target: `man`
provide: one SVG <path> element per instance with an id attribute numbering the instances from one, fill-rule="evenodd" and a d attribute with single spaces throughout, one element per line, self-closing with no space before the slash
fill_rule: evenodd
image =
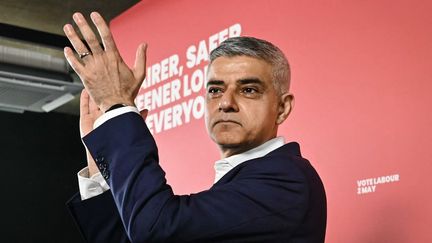
<path id="1" fill-rule="evenodd" d="M 156 144 L 134 104 L 134 99 L 145 76 L 145 45 L 139 45 L 134 68 L 130 69 L 122 61 L 107 25 L 98 13 L 92 13 L 91 18 L 102 38 L 104 49 L 100 46 L 85 19 L 79 12 L 73 16 L 90 50 L 80 39 L 71 25 L 65 25 L 64 31 L 82 60 L 76 58 L 71 48 L 65 48 L 65 56 L 86 86 L 81 98 L 81 135 L 88 152 L 88 168 L 79 173 L 81 195 L 76 195 L 68 204 L 86 240 L 96 242 L 324 242 L 326 222 L 326 202 L 324 189 L 321 180 L 309 162 L 302 158 L 297 143 L 284 144 L 283 138 L 277 136 L 277 128 L 288 116 L 292 108 L 293 96 L 289 91 L 289 68 L 287 60 L 279 49 L 269 42 L 250 37 L 241 37 L 229 39 L 211 52 L 206 95 L 206 124 L 210 137 L 220 148 L 222 159 L 216 162 L 216 182 L 210 189 L 196 194 L 179 196 L 174 194 L 164 178 L 165 173 L 159 165 Z"/>

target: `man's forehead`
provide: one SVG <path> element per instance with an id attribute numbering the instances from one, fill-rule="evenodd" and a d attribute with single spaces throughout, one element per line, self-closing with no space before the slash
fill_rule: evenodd
<path id="1" fill-rule="evenodd" d="M 271 77 L 271 66 L 266 62 L 262 60 L 256 58 L 245 56 L 236 56 L 232 57 L 219 57 L 214 60 L 209 66 L 207 76 L 207 82 L 217 80 L 226 82 L 230 81 L 245 80 L 260 80 L 264 82 Z"/>
<path id="2" fill-rule="evenodd" d="M 218 66 L 216 67 L 222 66 L 239 65 L 247 63 L 250 64 L 266 66 L 269 66 L 270 64 L 266 62 L 266 61 L 256 57 L 254 57 L 243 55 L 237 55 L 235 56 L 223 56 L 215 58 L 210 64 L 209 67 Z"/>

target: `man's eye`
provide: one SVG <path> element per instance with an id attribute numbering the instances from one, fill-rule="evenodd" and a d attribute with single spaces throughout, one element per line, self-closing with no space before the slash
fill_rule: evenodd
<path id="1" fill-rule="evenodd" d="M 248 87 L 246 88 L 245 88 L 241 91 L 244 93 L 250 94 L 254 94 L 258 92 L 257 89 Z"/>
<path id="2" fill-rule="evenodd" d="M 219 88 L 211 87 L 208 89 L 208 93 L 212 94 L 216 94 L 221 92 L 221 89 Z"/>

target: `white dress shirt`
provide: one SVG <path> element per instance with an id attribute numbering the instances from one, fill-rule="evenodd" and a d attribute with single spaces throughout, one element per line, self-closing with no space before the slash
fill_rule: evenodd
<path id="1" fill-rule="evenodd" d="M 246 161 L 264 156 L 270 152 L 284 145 L 285 142 L 283 137 L 276 137 L 257 147 L 240 154 L 235 155 L 216 161 L 214 166 L 215 170 L 215 183 L 227 173 L 236 166 Z M 89 178 L 88 168 L 86 167 L 78 172 L 78 181 L 81 198 L 83 200 L 99 195 L 110 189 L 105 180 L 99 172 Z M 128 112 L 135 112 L 139 114 L 137 107 L 127 106 L 110 111 L 104 114 L 95 121 L 94 128 L 98 127 L 108 120 L 115 117 Z"/>
<path id="2" fill-rule="evenodd" d="M 232 169 L 238 165 L 246 161 L 265 156 L 265 155 L 274 150 L 284 145 L 285 141 L 283 137 L 277 137 L 270 140 L 259 146 L 245 152 L 238 154 L 216 161 L 214 166 L 215 170 L 215 179 L 214 184 L 227 173 Z"/>

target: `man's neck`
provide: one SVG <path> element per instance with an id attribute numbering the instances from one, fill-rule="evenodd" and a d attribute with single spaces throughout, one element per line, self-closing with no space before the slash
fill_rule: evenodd
<path id="1" fill-rule="evenodd" d="M 235 144 L 223 145 L 219 144 L 221 159 L 222 159 L 235 155 L 243 153 L 261 145 L 270 140 L 276 137 L 276 136 L 272 137 L 271 137 L 266 140 L 258 142 L 253 143 L 241 144 Z"/>

